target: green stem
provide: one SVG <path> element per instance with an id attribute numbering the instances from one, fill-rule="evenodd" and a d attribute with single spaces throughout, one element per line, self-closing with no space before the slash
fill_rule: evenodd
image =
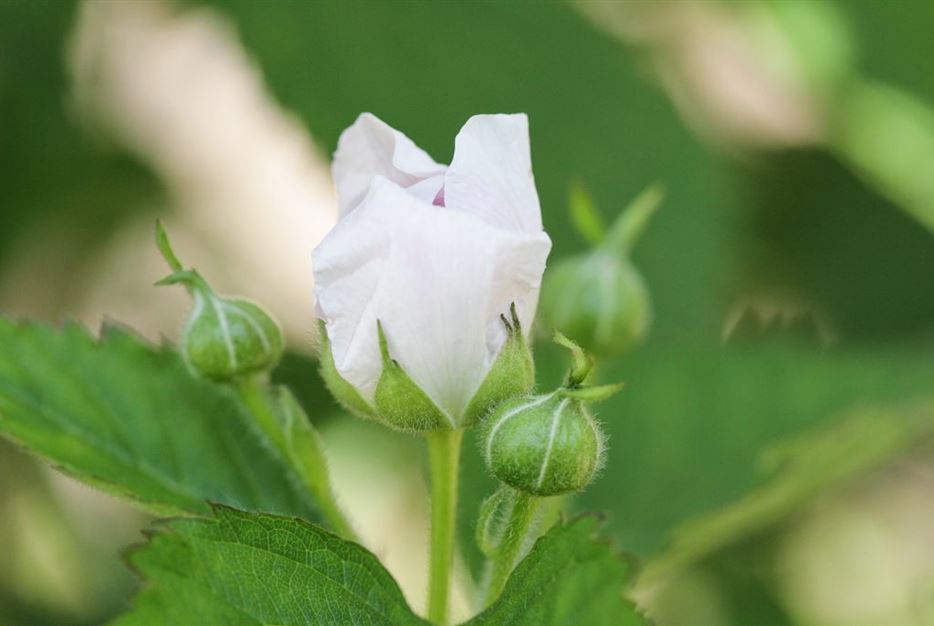
<path id="1" fill-rule="evenodd" d="M 428 602 L 428 619 L 442 626 L 447 623 L 449 600 L 455 541 L 459 463 L 463 429 L 427 433 L 431 487 L 431 525 Z"/>
<path id="2" fill-rule="evenodd" d="M 284 392 L 277 407 L 259 376 L 239 380 L 236 386 L 238 393 L 253 417 L 254 422 L 287 462 L 314 499 L 326 522 L 334 532 L 346 539 L 358 541 L 355 532 L 337 501 L 331 485 L 327 464 L 320 438 L 295 400 L 288 392 Z"/>
<path id="3" fill-rule="evenodd" d="M 236 384 L 236 389 L 241 399 L 250 411 L 255 423 L 267 439 L 280 451 L 285 451 L 285 438 L 279 419 L 271 405 L 259 377 L 240 378 Z"/>
<path id="4" fill-rule="evenodd" d="M 513 505 L 503 533 L 501 541 L 491 562 L 491 570 L 484 605 L 489 606 L 498 598 L 520 557 L 528 537 L 537 510 L 542 500 L 540 497 L 521 492 L 515 490 Z"/>

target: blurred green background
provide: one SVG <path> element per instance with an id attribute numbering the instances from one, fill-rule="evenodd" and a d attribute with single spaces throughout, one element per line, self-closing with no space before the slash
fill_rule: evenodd
<path id="1" fill-rule="evenodd" d="M 295 386 L 337 455 L 352 459 L 370 448 L 404 450 L 413 442 L 376 433 L 338 413 L 317 381 L 309 253 L 335 217 L 326 163 L 340 133 L 361 111 L 372 111 L 443 161 L 450 159 L 454 136 L 467 117 L 478 112 L 528 112 L 534 168 L 554 260 L 587 249 L 567 213 L 570 181 L 580 180 L 608 221 L 651 182 L 663 182 L 668 196 L 633 254 L 653 296 L 654 321 L 648 341 L 629 353 L 600 363 L 601 380 L 626 380 L 626 391 L 598 408 L 611 445 L 604 474 L 569 506 L 607 511 L 607 531 L 645 567 L 631 593 L 660 625 L 881 625 L 934 623 L 934 458 L 930 454 L 934 417 L 934 72 L 934 3 L 880 0 L 755 2 L 321 2 L 233 0 L 203 2 L 0 0 L 0 313 L 56 320 L 74 316 L 95 327 L 103 315 L 127 322 L 153 338 L 175 336 L 185 300 L 148 288 L 162 271 L 147 239 L 155 216 L 173 220 L 181 243 L 221 287 L 262 300 L 284 321 L 293 353 L 278 375 Z M 0 442 L 0 624 L 88 624 L 101 622 L 124 606 L 134 584 L 116 554 L 148 522 L 142 516 L 62 479 Z M 479 502 L 493 487 L 471 441 L 461 510 L 466 565 L 478 566 L 469 530 Z M 537 352 L 542 385 L 555 384 L 566 365 L 560 351 L 542 342 Z"/>

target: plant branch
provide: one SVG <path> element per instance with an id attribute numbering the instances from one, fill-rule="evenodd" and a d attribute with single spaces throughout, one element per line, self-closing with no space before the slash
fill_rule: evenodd
<path id="1" fill-rule="evenodd" d="M 238 380 L 235 387 L 262 433 L 287 461 L 304 486 L 312 495 L 326 522 L 335 533 L 348 540 L 359 541 L 350 523 L 338 503 L 332 488 L 325 455 L 320 437 L 291 393 L 283 387 L 276 404 L 258 376 Z"/>
<path id="2" fill-rule="evenodd" d="M 426 434 L 428 446 L 431 483 L 431 527 L 428 602 L 428 618 L 433 622 L 443 626 L 447 624 L 451 577 L 455 542 L 458 482 L 460 453 L 463 435 L 463 429 L 432 432 Z"/>

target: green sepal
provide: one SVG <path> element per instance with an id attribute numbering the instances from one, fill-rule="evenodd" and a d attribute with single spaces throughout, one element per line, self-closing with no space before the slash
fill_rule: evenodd
<path id="1" fill-rule="evenodd" d="M 481 505 L 475 529 L 475 539 L 478 547 L 485 556 L 490 557 L 496 552 L 502 539 L 502 529 L 499 523 L 500 512 L 505 504 L 509 504 L 515 491 L 502 484 L 499 489 L 485 499 Z"/>
<path id="2" fill-rule="evenodd" d="M 155 283 L 156 286 L 167 286 L 179 284 L 183 285 L 191 290 L 196 290 L 206 295 L 213 295 L 213 291 L 207 283 L 196 270 L 178 270 L 166 276 Z"/>
<path id="3" fill-rule="evenodd" d="M 508 337 L 495 361 L 470 402 L 464 416 L 462 426 L 470 427 L 484 417 L 494 407 L 501 402 L 529 392 L 533 388 L 535 380 L 535 367 L 531 351 L 522 331 L 514 302 L 510 307 L 511 322 L 503 315 L 499 316 L 507 329 Z"/>
<path id="4" fill-rule="evenodd" d="M 362 418 L 377 419 L 375 408 L 364 399 L 354 386 L 343 378 L 338 371 L 335 364 L 331 347 L 324 322 L 319 320 L 320 353 L 319 353 L 320 373 L 327 389 L 331 394 L 344 408 Z"/>
<path id="5" fill-rule="evenodd" d="M 554 342 L 566 348 L 571 352 L 572 358 L 572 364 L 567 376 L 567 384 L 572 387 L 581 384 L 587 377 L 594 367 L 594 359 L 588 354 L 578 345 L 560 332 L 556 331 L 554 335 Z"/>
<path id="6" fill-rule="evenodd" d="M 597 209 L 592 197 L 585 188 L 579 179 L 573 179 L 569 188 L 569 211 L 572 223 L 583 238 L 595 246 L 600 244 L 606 236 L 607 228 L 602 216 Z"/>
<path id="7" fill-rule="evenodd" d="M 589 387 L 583 387 L 565 388 L 558 391 L 560 396 L 587 402 L 597 402 L 605 400 L 614 395 L 624 387 L 624 383 L 618 383 Z"/>
<path id="8" fill-rule="evenodd" d="M 605 245 L 618 254 L 627 256 L 647 226 L 652 216 L 661 204 L 665 196 L 665 191 L 662 185 L 656 183 L 651 185 L 636 197 L 621 213 L 611 226 L 605 240 Z"/>
<path id="9" fill-rule="evenodd" d="M 155 236 L 157 248 L 167 263 L 174 272 L 178 272 L 183 271 L 183 266 L 172 248 L 167 232 L 159 219 L 156 219 L 156 231 Z"/>
<path id="10" fill-rule="evenodd" d="M 457 427 L 455 420 L 444 413 L 390 356 L 387 341 L 380 322 L 376 322 L 383 368 L 375 391 L 375 402 L 376 414 L 379 420 L 396 429 L 412 432 L 423 432 L 453 429 Z"/>

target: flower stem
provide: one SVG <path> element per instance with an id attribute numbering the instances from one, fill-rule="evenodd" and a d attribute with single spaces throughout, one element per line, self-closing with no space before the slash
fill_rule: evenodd
<path id="1" fill-rule="evenodd" d="M 496 600 L 502 591 L 513 569 L 520 558 L 534 520 L 536 512 L 542 500 L 540 497 L 518 491 L 514 491 L 513 505 L 505 525 L 501 541 L 492 559 L 489 579 L 485 597 L 484 606 L 488 606 Z"/>
<path id="2" fill-rule="evenodd" d="M 278 450 L 313 498 L 326 522 L 335 533 L 348 540 L 358 540 L 352 527 L 337 501 L 331 485 L 326 459 L 320 437 L 292 395 L 286 391 L 280 394 L 278 402 L 272 397 L 259 377 L 240 379 L 236 384 L 237 392 L 249 410 L 257 426 L 273 446 Z"/>
<path id="3" fill-rule="evenodd" d="M 447 623 L 450 588 L 455 540 L 459 463 L 463 429 L 428 432 L 426 436 L 428 446 L 431 483 L 431 526 L 428 601 L 427 611 L 429 620 L 442 626 Z"/>

